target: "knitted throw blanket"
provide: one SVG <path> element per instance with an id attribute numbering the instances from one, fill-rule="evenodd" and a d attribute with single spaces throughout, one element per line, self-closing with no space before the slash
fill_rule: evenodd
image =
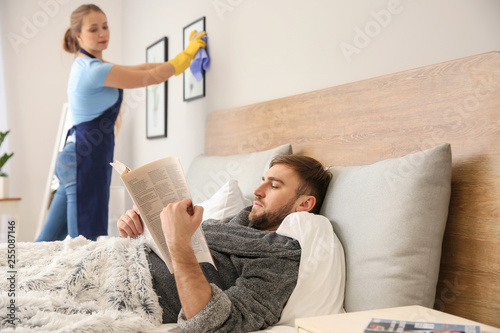
<path id="1" fill-rule="evenodd" d="M 15 266 L 10 266 L 13 262 L 8 260 L 8 251 L 7 244 L 0 244 L 0 331 L 5 332 L 136 332 L 145 330 L 161 324 L 162 311 L 157 296 L 152 287 L 151 277 L 146 256 L 147 247 L 142 237 L 135 239 L 112 238 L 97 242 L 91 242 L 82 237 L 72 239 L 68 237 L 65 241 L 40 243 L 17 243 L 15 249 Z"/>

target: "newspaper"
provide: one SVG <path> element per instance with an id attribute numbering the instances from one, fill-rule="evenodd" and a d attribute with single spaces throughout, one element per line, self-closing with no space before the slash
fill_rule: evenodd
<path id="1" fill-rule="evenodd" d="M 144 226 L 144 235 L 148 240 L 148 244 L 151 248 L 166 264 L 170 272 L 173 273 L 173 267 L 171 258 L 168 247 L 166 243 L 161 224 L 160 215 L 164 207 L 171 203 L 179 201 L 184 199 L 191 198 L 186 179 L 179 159 L 174 157 L 167 157 L 145 165 L 133 170 L 129 168 L 124 164 L 118 161 L 114 163 L 110 163 L 114 169 L 120 173 L 120 176 L 133 202 L 137 208 Z M 200 226 L 192 237 L 191 242 L 192 247 L 198 262 L 208 262 L 215 266 L 206 240 L 203 231 Z"/>

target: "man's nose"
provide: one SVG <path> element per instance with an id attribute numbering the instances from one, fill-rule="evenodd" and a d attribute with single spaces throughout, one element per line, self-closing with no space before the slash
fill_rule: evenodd
<path id="1" fill-rule="evenodd" d="M 264 185 L 264 183 L 263 183 L 257 187 L 254 191 L 253 194 L 258 197 L 261 198 L 265 196 Z"/>

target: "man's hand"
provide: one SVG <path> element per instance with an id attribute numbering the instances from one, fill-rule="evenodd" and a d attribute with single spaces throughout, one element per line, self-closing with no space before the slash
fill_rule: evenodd
<path id="1" fill-rule="evenodd" d="M 203 208 L 199 206 L 193 207 L 192 200 L 188 199 L 171 204 L 164 208 L 160 216 L 164 235 L 171 255 L 176 284 L 183 311 L 188 320 L 197 314 L 208 304 L 212 297 L 212 289 L 203 272 L 197 260 L 191 245 L 191 239 L 193 235 L 202 222 Z"/>
<path id="2" fill-rule="evenodd" d="M 133 209 L 128 210 L 125 214 L 123 214 L 117 222 L 117 227 L 119 232 L 122 237 L 130 237 L 134 238 L 138 236 L 143 233 L 143 227 L 139 212 L 138 211 L 136 206 L 134 206 Z"/>
<path id="3" fill-rule="evenodd" d="M 200 225 L 202 221 L 203 209 L 201 206 L 197 206 L 193 207 L 193 203 L 189 198 L 184 200 L 170 204 L 165 207 L 160 215 L 164 236 L 167 244 L 170 250 L 175 252 L 177 248 L 182 251 L 191 248 L 191 240 L 192 236 Z M 172 253 L 173 256 L 176 253 Z"/>

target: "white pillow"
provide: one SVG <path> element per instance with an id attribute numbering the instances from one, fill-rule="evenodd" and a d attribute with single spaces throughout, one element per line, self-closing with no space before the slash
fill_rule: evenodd
<path id="1" fill-rule="evenodd" d="M 212 156 L 200 155 L 195 158 L 191 164 L 186 174 L 187 181 L 189 186 L 192 198 L 194 202 L 200 202 L 208 199 L 224 184 L 231 179 L 237 179 L 243 195 L 247 198 L 252 199 L 254 190 L 260 185 L 262 177 L 269 167 L 269 164 L 274 157 L 278 155 L 291 154 L 291 144 L 287 144 L 271 149 L 247 154 L 243 154 L 223 156 Z"/>
<path id="2" fill-rule="evenodd" d="M 328 315 L 343 312 L 344 291 L 345 287 L 345 261 L 343 247 L 333 230 L 332 224 L 326 217 L 306 212 L 297 212 L 289 215 L 285 218 L 276 232 L 281 235 L 296 239 L 300 243 L 302 250 L 297 284 L 282 312 L 280 320 L 277 325 L 283 325 L 294 326 L 295 318 Z"/>
<path id="3" fill-rule="evenodd" d="M 252 201 L 244 197 L 238 185 L 238 180 L 229 180 L 226 184 L 219 189 L 211 198 L 203 202 L 196 204 L 196 205 L 204 207 L 203 220 L 212 219 L 220 220 L 234 216 L 240 212 L 244 208 L 251 205 Z"/>
<path id="4" fill-rule="evenodd" d="M 346 167 L 334 167 L 330 169 L 333 177 L 320 212 L 330 220 L 345 249 L 347 276 L 344 308 L 347 312 L 411 305 L 420 305 L 433 308 L 439 271 L 442 241 L 447 218 L 451 189 L 451 149 L 449 144 L 444 144 L 437 147 L 402 157 L 384 160 L 370 165 Z"/>

